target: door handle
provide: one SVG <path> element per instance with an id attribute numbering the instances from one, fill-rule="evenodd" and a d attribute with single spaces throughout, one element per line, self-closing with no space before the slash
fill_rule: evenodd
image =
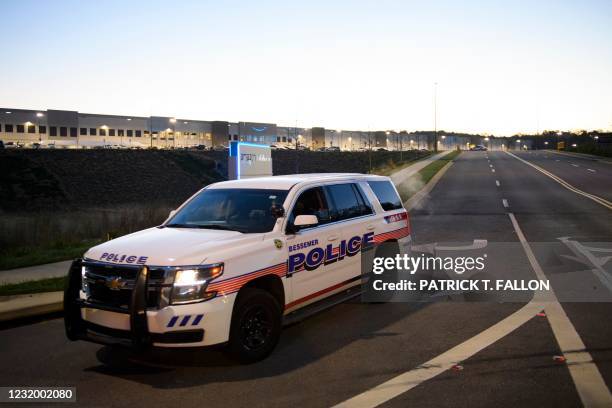
<path id="1" fill-rule="evenodd" d="M 338 235 L 331 235 L 327 237 L 328 241 L 334 241 L 338 239 L 339 238 Z"/>
<path id="2" fill-rule="evenodd" d="M 366 226 L 366 229 L 370 231 L 374 230 L 375 228 L 375 226 L 371 224 L 370 224 Z"/>

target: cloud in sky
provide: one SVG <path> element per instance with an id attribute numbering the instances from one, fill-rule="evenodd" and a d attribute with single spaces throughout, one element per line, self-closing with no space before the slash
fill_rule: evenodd
<path id="1" fill-rule="evenodd" d="M 87 112 L 138 115 L 164 115 L 195 119 L 261 121 L 292 125 L 353 129 L 432 129 L 434 81 L 438 83 L 438 129 L 487 133 L 503 135 L 547 129 L 612 128 L 612 19 L 611 2 L 493 2 L 489 1 L 443 2 L 400 1 L 216 2 L 189 1 L 173 2 L 7 1 L 1 2 L 3 50 L 0 67 L 2 104 L 9 107 L 71 109 Z"/>

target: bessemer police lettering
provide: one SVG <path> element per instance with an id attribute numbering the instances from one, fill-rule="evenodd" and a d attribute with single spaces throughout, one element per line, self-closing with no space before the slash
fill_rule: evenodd
<path id="1" fill-rule="evenodd" d="M 353 256 L 357 254 L 361 248 L 373 242 L 373 237 L 374 233 L 370 232 L 362 236 L 355 236 L 347 240 L 340 241 L 338 247 L 334 248 L 332 244 L 328 244 L 325 248 L 320 247 L 316 247 L 305 253 L 296 253 L 289 255 L 288 262 L 288 273 L 290 274 L 303 267 L 307 270 L 313 270 L 317 268 L 322 264 L 327 264 L 342 260 L 347 256 Z M 301 244 L 295 244 L 299 246 Z"/>
<path id="2" fill-rule="evenodd" d="M 307 241 L 292 245 L 289 246 L 289 252 L 292 252 L 298 250 L 307 248 L 313 246 L 318 245 L 318 239 L 312 239 L 314 240 Z"/>
<path id="3" fill-rule="evenodd" d="M 124 262 L 130 264 L 137 264 L 144 265 L 149 257 L 147 256 L 141 256 L 120 254 L 108 253 L 104 252 L 99 259 L 109 262 L 122 263 Z"/>

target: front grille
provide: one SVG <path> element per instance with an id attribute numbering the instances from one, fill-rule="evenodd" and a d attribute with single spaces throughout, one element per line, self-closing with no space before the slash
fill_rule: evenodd
<path id="1" fill-rule="evenodd" d="M 128 311 L 131 301 L 134 284 L 140 268 L 131 266 L 115 265 L 96 263 L 84 263 L 85 271 L 83 278 L 84 282 L 83 288 L 88 302 L 123 309 Z M 163 301 L 166 297 L 163 292 L 170 289 L 167 283 L 167 272 L 162 268 L 152 268 L 149 272 L 149 276 L 147 288 L 146 299 L 148 308 L 159 308 L 163 306 Z"/>

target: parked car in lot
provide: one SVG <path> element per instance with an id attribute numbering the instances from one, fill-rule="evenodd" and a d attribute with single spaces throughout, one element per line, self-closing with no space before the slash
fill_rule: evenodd
<path id="1" fill-rule="evenodd" d="M 68 339 L 107 343 L 127 342 L 137 347 L 195 347 L 226 343 L 229 351 L 241 361 L 250 362 L 262 359 L 272 352 L 279 339 L 281 326 L 308 310 L 345 299 L 347 291 L 361 284 L 361 249 L 392 241 L 402 252 L 407 251 L 410 238 L 408 215 L 394 186 L 388 177 L 356 174 L 307 174 L 256 178 L 221 182 L 209 185 L 190 198 L 158 226 L 109 241 L 88 250 L 81 260 L 74 261 L 69 272 L 69 284 L 64 296 L 65 326 Z"/>
<path id="2" fill-rule="evenodd" d="M 24 146 L 24 144 L 20 142 L 16 142 L 10 141 L 5 143 L 5 148 L 9 149 L 18 148 L 23 148 Z"/>

